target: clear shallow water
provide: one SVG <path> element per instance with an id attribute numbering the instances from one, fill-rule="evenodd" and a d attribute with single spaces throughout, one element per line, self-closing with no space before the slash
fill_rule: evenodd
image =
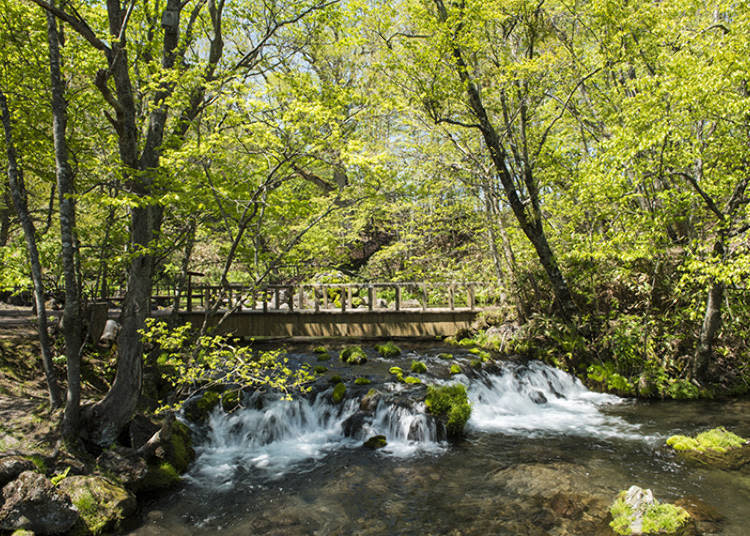
<path id="1" fill-rule="evenodd" d="M 213 414 L 208 432 L 198 449 L 199 456 L 182 489 L 154 503 L 143 512 L 142 524 L 128 533 L 140 535 L 185 534 L 258 534 L 262 535 L 367 534 L 378 535 L 401 534 L 606 534 L 605 510 L 618 491 L 634 484 L 653 489 L 658 499 L 673 501 L 685 497 L 725 520 L 708 526 L 712 534 L 747 535 L 746 520 L 750 510 L 750 474 L 689 468 L 662 448 L 665 438 L 674 433 L 694 433 L 723 424 L 741 435 L 750 436 L 750 402 L 638 403 L 590 392 L 570 376 L 535 362 L 525 366 L 508 364 L 478 376 L 470 371 L 449 379 L 444 370 L 449 364 L 434 357 L 443 347 L 413 352 L 399 361 L 374 359 L 355 374 L 388 379 L 387 367 L 399 363 L 406 371 L 411 358 L 425 359 L 436 382 L 460 381 L 467 385 L 473 409 L 465 440 L 455 443 L 440 442 L 437 431 L 424 419 L 419 402 L 398 397 L 402 384 L 375 385 L 400 403 L 380 402 L 370 418 L 350 437 L 343 436 L 346 420 L 358 411 L 359 396 L 333 407 L 325 390 L 310 401 L 269 401 L 260 409 L 246 409 L 231 415 Z M 378 433 L 387 435 L 389 446 L 376 452 L 360 447 L 364 439 Z"/>

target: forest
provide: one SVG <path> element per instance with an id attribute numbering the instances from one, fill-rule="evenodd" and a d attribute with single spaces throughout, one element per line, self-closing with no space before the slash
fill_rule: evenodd
<path id="1" fill-rule="evenodd" d="M 260 289 L 270 284 L 482 281 L 496 311 L 464 339 L 494 353 L 540 361 L 579 378 L 590 390 L 643 399 L 716 399 L 750 391 L 750 9 L 747 0 L 669 0 L 638 2 L 587 0 L 0 0 L 0 164 L 0 299 L 34 306 L 40 356 L 34 365 L 45 381 L 48 407 L 57 409 L 65 444 L 72 452 L 97 454 L 114 443 L 144 406 L 143 397 L 156 347 L 212 370 L 231 341 L 219 341 L 220 350 L 201 350 L 197 334 L 148 322 L 151 296 L 160 289 L 186 289 L 189 279 L 219 286 L 215 309 L 234 283 Z M 86 338 L 90 304 L 123 295 L 118 341 L 107 356 Z M 267 358 L 265 381 L 244 370 L 231 379 L 292 389 L 311 379 Z M 105 385 L 93 396 L 81 375 L 105 359 Z M 494 324 L 513 326 L 511 338 L 494 339 L 484 332 Z M 199 385 L 201 376 L 186 366 L 183 376 Z"/>

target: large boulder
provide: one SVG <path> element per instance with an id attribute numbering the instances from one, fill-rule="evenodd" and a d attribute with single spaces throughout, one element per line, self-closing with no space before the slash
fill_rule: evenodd
<path id="1" fill-rule="evenodd" d="M 4 487 L 5 485 L 14 480 L 24 471 L 35 471 L 35 464 L 29 459 L 18 456 L 8 456 L 0 458 L 0 488 Z"/>
<path id="2" fill-rule="evenodd" d="M 60 490 L 68 495 L 80 514 L 82 533 L 98 535 L 105 531 L 110 531 L 118 527 L 121 521 L 133 513 L 137 505 L 135 496 L 122 487 L 105 478 L 97 476 L 72 476 L 64 479 L 57 485 Z"/>
<path id="3" fill-rule="evenodd" d="M 6 485 L 3 489 L 4 504 L 0 510 L 0 530 L 13 531 L 20 529 L 30 530 L 39 535 L 56 534 L 66 532 L 72 528 L 79 518 L 79 514 L 68 496 L 58 490 L 44 475 L 31 471 L 25 471 L 19 475 L 17 479 Z"/>

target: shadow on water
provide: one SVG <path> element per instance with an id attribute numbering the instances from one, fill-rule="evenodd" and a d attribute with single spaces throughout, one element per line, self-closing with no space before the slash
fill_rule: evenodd
<path id="1" fill-rule="evenodd" d="M 361 448 L 362 438 L 344 438 L 339 422 L 357 410 L 356 401 L 332 418 L 330 405 L 310 403 L 298 429 L 306 428 L 305 434 L 275 431 L 262 446 L 255 439 L 266 432 L 259 415 L 249 415 L 240 423 L 217 414 L 211 434 L 198 449 L 200 455 L 183 489 L 146 507 L 140 525 L 127 533 L 137 535 L 192 535 L 215 534 L 300 535 L 353 534 L 556 535 L 611 534 L 607 526 L 607 508 L 619 490 L 634 484 L 653 489 L 657 497 L 668 502 L 686 498 L 700 506 L 707 521 L 700 526 L 706 534 L 747 535 L 746 519 L 750 509 L 750 474 L 689 467 L 663 447 L 666 437 L 675 433 L 694 433 L 716 426 L 726 426 L 741 435 L 750 436 L 750 399 L 721 402 L 633 402 L 588 392 L 572 378 L 537 363 L 527 366 L 508 364 L 491 374 L 453 376 L 452 380 L 466 383 L 475 409 L 464 440 L 449 444 L 425 435 L 416 443 L 393 437 L 395 426 L 385 435 L 410 447 L 386 452 Z M 395 364 L 406 365 L 416 356 L 426 361 L 435 382 L 448 381 L 437 352 L 455 352 L 459 363 L 474 356 L 451 349 L 422 346 Z M 371 357 L 371 363 L 353 373 L 388 379 L 387 367 L 395 363 Z M 261 457 L 283 457 L 283 462 L 267 464 Z M 333 372 L 347 369 L 332 361 Z M 304 352 L 297 352 L 296 359 L 311 358 Z M 299 450 L 290 455 L 290 444 Z M 390 385 L 374 383 L 380 389 Z M 393 419 L 411 418 L 401 414 Z"/>

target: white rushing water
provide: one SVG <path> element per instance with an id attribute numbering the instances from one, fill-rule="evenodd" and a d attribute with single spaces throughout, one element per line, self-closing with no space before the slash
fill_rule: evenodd
<path id="1" fill-rule="evenodd" d="M 641 438 L 637 426 L 628 423 L 619 417 L 608 415 L 602 411 L 604 407 L 622 402 L 618 396 L 591 392 L 576 378 L 558 369 L 550 367 L 540 362 L 532 362 L 527 365 L 504 364 L 502 374 L 489 375 L 481 381 L 465 381 L 472 406 L 472 414 L 468 424 L 473 430 L 532 436 L 555 434 L 600 437 Z"/>
<path id="2" fill-rule="evenodd" d="M 319 460 L 335 449 L 360 447 L 365 440 L 376 435 L 385 435 L 388 446 L 378 451 L 390 456 L 405 457 L 423 453 L 440 453 L 448 447 L 447 443 L 438 441 L 439 434 L 434 419 L 425 414 L 424 405 L 405 396 L 394 403 L 381 399 L 372 414 L 357 415 L 360 399 L 350 398 L 337 405 L 331 403 L 329 389 L 320 393 L 312 400 L 265 400 L 259 409 L 248 407 L 226 415 L 219 407 L 210 415 L 208 436 L 197 448 L 198 458 L 188 478 L 194 482 L 217 489 L 231 489 L 236 474 L 258 472 L 265 478 L 277 478 L 307 462 Z M 582 436 L 640 438 L 636 426 L 602 412 L 602 407 L 620 402 L 619 397 L 591 392 L 572 376 L 537 361 L 527 365 L 503 364 L 499 373 L 485 374 L 471 380 L 461 375 L 451 378 L 467 385 L 472 412 L 468 427 L 476 432 L 495 432 L 536 436 L 553 433 Z M 347 420 L 353 416 L 361 419 L 347 438 L 344 430 Z M 396 391 L 408 388 L 390 383 L 389 388 Z"/>

